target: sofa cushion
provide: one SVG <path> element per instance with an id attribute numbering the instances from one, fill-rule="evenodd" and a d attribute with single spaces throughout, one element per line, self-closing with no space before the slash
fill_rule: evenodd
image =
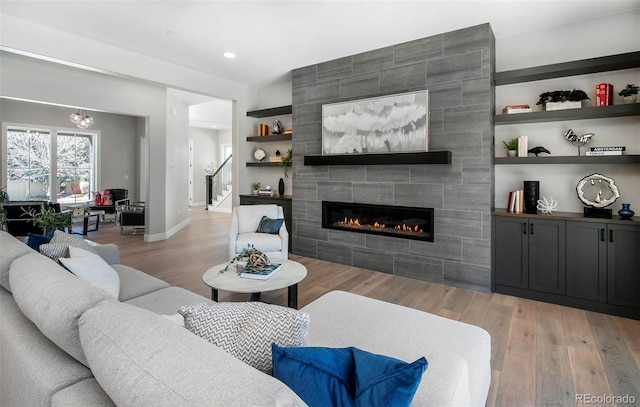
<path id="1" fill-rule="evenodd" d="M 268 204 L 266 205 L 241 205 L 237 207 L 238 225 L 238 231 L 240 234 L 254 232 L 257 230 L 263 215 L 273 219 L 278 218 L 278 206 L 274 204 Z M 246 248 L 246 245 L 242 246 Z"/>
<path id="2" fill-rule="evenodd" d="M 93 287 L 77 278 L 52 260 L 32 251 L 32 253 L 14 261 L 10 270 L 10 282 L 15 300 L 24 314 L 28 318 L 39 328 L 42 333 L 70 355 L 80 362 L 86 365 L 86 360 L 79 340 L 77 322 L 79 317 L 88 309 L 94 306 L 101 301 L 111 298 L 106 292 Z"/>
<path id="3" fill-rule="evenodd" d="M 266 216 L 262 216 L 258 227 L 255 233 L 261 233 L 278 234 L 281 227 L 284 222 L 284 219 L 273 219 Z"/>
<path id="4" fill-rule="evenodd" d="M 28 254 L 32 254 L 33 250 L 23 243 L 5 231 L 0 231 L 0 247 L 2 251 L 2 255 L 0 257 L 0 285 L 5 289 L 11 293 L 11 289 L 9 279 L 9 274 L 10 266 L 14 260 Z"/>
<path id="5" fill-rule="evenodd" d="M 414 398 L 415 405 L 485 405 L 491 378 L 491 338 L 485 330 L 479 327 L 409 308 L 340 291 L 333 291 L 324 295 L 300 310 L 309 313 L 312 322 L 309 329 L 309 343 L 313 346 L 340 347 L 355 346 L 370 352 L 387 355 L 403 360 L 414 360 L 425 355 L 430 365 Z"/>
<path id="6" fill-rule="evenodd" d="M 235 247 L 236 249 L 236 253 L 239 253 L 246 248 L 248 244 L 252 244 L 258 249 L 264 252 L 276 252 L 281 250 L 283 243 L 281 237 L 277 234 L 273 234 L 250 232 L 252 233 L 247 233 L 239 234 L 237 238 Z"/>
<path id="7" fill-rule="evenodd" d="M 52 232 L 46 235 L 41 235 L 29 232 L 28 232 L 27 236 L 27 240 L 26 244 L 34 250 L 39 251 L 40 246 L 50 242 L 53 236 Z"/>
<path id="8" fill-rule="evenodd" d="M 275 342 L 281 346 L 305 346 L 307 342 L 307 333 L 309 322 L 309 315 L 290 308 L 257 302 L 245 302 L 243 303 L 220 303 L 192 305 L 180 308 L 177 312 L 184 316 L 184 325 L 188 330 L 225 350 L 242 361 L 266 373 L 271 374 L 272 366 L 271 344 Z"/>
<path id="9" fill-rule="evenodd" d="M 386 356 L 374 354 L 353 347 L 343 348 L 310 347 L 282 348 L 273 343 L 273 375 L 291 388 L 311 407 L 320 407 L 333 405 L 373 407 L 400 406 L 409 406 L 427 367 L 427 363 L 424 357 L 410 363 Z"/>
<path id="10" fill-rule="evenodd" d="M 168 287 L 126 301 L 127 303 L 138 307 L 143 308 L 158 314 L 169 315 L 176 315 L 180 307 L 194 304 L 205 303 L 210 304 L 214 303 L 213 301 L 180 287 Z M 182 316 L 180 316 L 180 322 L 182 325 Z"/>
<path id="11" fill-rule="evenodd" d="M 0 406 L 46 406 L 50 404 L 52 396 L 60 389 L 91 377 L 91 371 L 68 354 L 46 337 L 40 331 L 22 312 L 9 292 L 0 287 L 0 369 L 2 377 L 0 381 Z M 34 254 L 33 250 L 29 249 Z"/>
<path id="12" fill-rule="evenodd" d="M 80 238 L 68 234 L 58 230 L 56 230 L 53 237 L 49 243 L 40 245 L 40 253 L 41 253 L 50 258 L 57 261 L 60 257 L 68 257 L 68 248 L 71 246 L 83 249 L 94 254 L 98 254 L 94 247 L 89 243 Z"/>
<path id="13" fill-rule="evenodd" d="M 303 402 L 281 382 L 250 367 L 225 352 L 163 317 L 146 310 L 126 304 L 106 301 L 86 312 L 79 321 L 81 342 L 94 377 L 117 406 L 201 406 L 205 405 L 242 406 L 270 405 L 275 406 L 303 406 Z"/>
<path id="14" fill-rule="evenodd" d="M 161 289 L 169 287 L 168 283 L 134 268 L 121 264 L 111 264 L 111 267 L 119 274 L 120 282 L 120 287 L 119 300 L 123 302 Z"/>
<path id="15" fill-rule="evenodd" d="M 120 283 L 119 274 L 97 254 L 94 254 L 82 249 L 70 246 L 69 249 L 70 258 L 60 258 L 59 260 L 65 268 L 66 268 L 79 278 L 84 281 L 95 287 L 103 290 L 117 300 L 119 295 L 120 287 Z"/>
<path id="16" fill-rule="evenodd" d="M 113 402 L 100 386 L 98 382 L 93 378 L 89 378 L 62 389 L 53 395 L 50 406 L 53 407 L 84 407 L 88 406 L 95 407 L 116 407 Z"/>

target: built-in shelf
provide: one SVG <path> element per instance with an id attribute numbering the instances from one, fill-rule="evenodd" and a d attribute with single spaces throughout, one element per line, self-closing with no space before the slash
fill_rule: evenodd
<path id="1" fill-rule="evenodd" d="M 288 105 L 284 106 L 277 107 L 250 111 L 248 111 L 246 115 L 249 117 L 260 118 L 275 116 L 290 114 L 292 114 L 292 105 Z"/>
<path id="2" fill-rule="evenodd" d="M 276 162 L 266 161 L 264 162 L 248 162 L 246 163 L 246 167 L 281 167 L 281 162 Z"/>
<path id="3" fill-rule="evenodd" d="M 451 164 L 452 159 L 452 155 L 451 151 L 435 151 L 433 152 L 407 153 L 368 154 L 321 155 L 310 155 L 304 156 L 304 165 L 312 166 L 329 165 L 386 165 L 409 164 Z"/>
<path id="4" fill-rule="evenodd" d="M 587 74 L 640 67 L 640 52 L 631 52 L 629 53 L 619 54 L 608 56 L 561 63 L 495 73 L 494 78 L 495 86 L 549 79 L 570 76 Z"/>
<path id="5" fill-rule="evenodd" d="M 623 155 L 621 156 L 566 156 L 514 157 L 494 157 L 494 164 L 640 164 L 640 155 Z"/>
<path id="6" fill-rule="evenodd" d="M 292 134 L 274 134 L 276 135 L 260 136 L 252 136 L 246 137 L 246 141 L 251 142 L 268 142 L 287 141 L 291 141 L 292 139 Z"/>
<path id="7" fill-rule="evenodd" d="M 551 111 L 545 111 L 526 113 L 494 115 L 494 125 L 502 125 L 532 123 L 541 122 L 592 119 L 612 117 L 635 116 L 640 115 L 640 102 L 633 104 L 627 104 L 593 107 L 585 107 L 577 109 L 571 109 Z"/>

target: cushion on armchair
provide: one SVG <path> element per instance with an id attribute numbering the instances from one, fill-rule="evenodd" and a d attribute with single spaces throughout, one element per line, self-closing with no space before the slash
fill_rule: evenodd
<path id="1" fill-rule="evenodd" d="M 279 218 L 278 205 L 241 205 L 237 207 L 238 223 L 238 233 L 248 233 L 255 232 L 258 228 L 263 216 L 273 219 Z"/>

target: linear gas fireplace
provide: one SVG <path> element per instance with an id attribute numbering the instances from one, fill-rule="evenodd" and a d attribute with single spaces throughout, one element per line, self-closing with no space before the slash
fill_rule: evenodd
<path id="1" fill-rule="evenodd" d="M 382 235 L 425 241 L 434 241 L 434 208 L 422 208 L 395 206 L 322 201 L 322 228 Z"/>

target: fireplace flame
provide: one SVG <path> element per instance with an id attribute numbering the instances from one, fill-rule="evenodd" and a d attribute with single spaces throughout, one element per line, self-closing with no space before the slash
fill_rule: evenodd
<path id="1" fill-rule="evenodd" d="M 381 224 L 376 221 L 373 225 L 361 224 L 358 218 L 352 219 L 353 218 L 343 217 L 345 218 L 341 221 L 336 222 L 340 225 L 346 225 L 358 228 L 362 227 L 365 228 L 383 229 L 387 228 L 385 224 Z M 411 226 L 404 224 L 395 226 L 393 229 L 404 232 L 423 233 L 425 232 L 417 226 Z"/>

